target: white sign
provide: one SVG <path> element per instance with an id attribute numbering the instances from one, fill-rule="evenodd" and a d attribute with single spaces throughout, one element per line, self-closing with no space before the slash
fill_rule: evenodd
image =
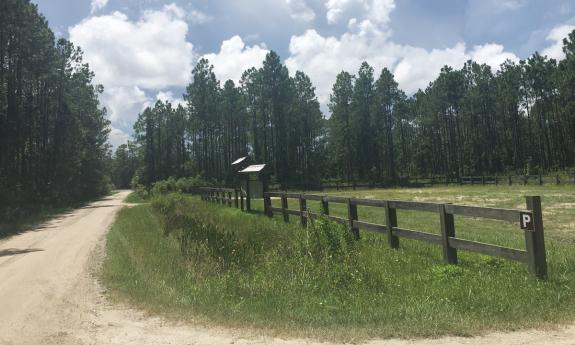
<path id="1" fill-rule="evenodd" d="M 520 215 L 520 225 L 521 229 L 526 230 L 533 230 L 533 217 L 532 213 L 528 212 L 521 212 Z"/>

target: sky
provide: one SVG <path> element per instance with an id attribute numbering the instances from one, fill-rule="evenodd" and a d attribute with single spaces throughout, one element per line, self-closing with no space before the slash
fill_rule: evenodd
<path id="1" fill-rule="evenodd" d="M 300 69 L 309 75 L 316 88 L 318 99 L 326 117 L 330 91 L 337 74 L 343 70 L 355 74 L 363 60 L 375 67 L 376 79 L 382 68 L 390 68 L 403 91 L 410 94 L 424 88 L 436 78 L 444 65 L 460 68 L 469 59 L 488 64 L 495 70 L 507 59 L 515 61 L 527 58 L 536 51 L 558 60 L 563 58 L 562 39 L 575 28 L 575 1 L 571 0 L 186 0 L 32 0 L 44 15 L 57 36 L 67 38 L 84 51 L 84 59 L 95 73 L 95 82 L 105 87 L 99 101 L 107 108 L 112 125 L 110 141 L 113 146 L 126 142 L 132 133 L 132 127 L 142 109 L 160 100 L 177 104 L 183 102 L 182 95 L 191 80 L 191 72 L 196 62 L 204 56 L 213 64 L 215 73 L 222 83 L 231 78 L 237 83 L 245 69 L 260 66 L 267 52 L 272 49 L 280 55 L 292 74 Z"/>

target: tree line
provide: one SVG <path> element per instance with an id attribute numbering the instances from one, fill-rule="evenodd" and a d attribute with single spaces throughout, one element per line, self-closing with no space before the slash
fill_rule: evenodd
<path id="1" fill-rule="evenodd" d="M 94 75 L 82 60 L 82 52 L 68 41 L 61 39 L 57 42 L 44 17 L 38 12 L 38 8 L 28 0 L 2 0 L 0 4 L 0 216 L 1 220 L 12 219 L 22 213 L 33 212 L 43 205 L 64 205 L 102 194 L 108 188 L 108 146 L 107 141 L 109 126 L 105 110 L 99 107 L 98 96 L 103 87 L 93 85 L 92 80 Z"/>
<path id="2" fill-rule="evenodd" d="M 471 175 L 545 173 L 570 169 L 575 165 L 575 31 L 564 40 L 565 59 L 557 61 L 537 53 L 517 63 L 507 60 L 495 71 L 487 65 L 468 60 L 460 70 L 445 66 L 427 88 L 409 96 L 400 89 L 391 72 L 385 68 L 376 76 L 374 68 L 364 61 L 355 75 L 345 71 L 339 73 L 333 86 L 328 106 L 331 117 L 323 118 L 312 83 L 305 73 L 297 71 L 292 77 L 273 50 L 267 55 L 261 68 L 251 68 L 244 72 L 238 86 L 230 79 L 221 86 L 209 62 L 203 58 L 196 66 L 184 98 L 187 104 L 175 108 L 169 103 L 159 102 L 141 114 L 134 128 L 136 153 L 140 162 L 137 181 L 146 184 L 169 177 L 198 176 L 220 183 L 230 182 L 232 160 L 249 154 L 254 161 L 268 164 L 272 178 L 284 187 L 314 187 L 326 179 L 369 182 L 388 185 L 396 184 L 405 178 L 438 176 L 454 178 Z"/>
<path id="3" fill-rule="evenodd" d="M 281 183 L 300 184 L 319 183 L 325 158 L 322 154 L 326 138 L 326 125 L 310 79 L 305 73 L 297 71 L 292 78 L 277 54 L 271 51 L 266 57 L 261 68 L 252 68 L 244 72 L 238 85 L 229 79 L 222 87 L 215 75 L 212 65 L 205 59 L 199 60 L 192 73 L 192 81 L 187 88 L 184 97 L 186 104 L 175 107 L 168 102 L 159 101 L 142 112 L 134 126 L 134 136 L 142 164 L 136 175 L 136 181 L 146 185 L 170 177 L 201 176 L 206 180 L 223 183 L 232 181 L 231 163 L 240 156 L 252 155 L 254 161 L 269 164 L 270 173 Z"/>

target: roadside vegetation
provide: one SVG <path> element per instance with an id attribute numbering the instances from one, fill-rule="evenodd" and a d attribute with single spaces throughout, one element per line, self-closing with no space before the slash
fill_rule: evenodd
<path id="1" fill-rule="evenodd" d="M 44 207 L 33 212 L 9 219 L 0 220 L 0 239 L 21 233 L 28 230 L 32 229 L 39 224 L 49 220 L 55 216 L 73 210 L 74 206 L 66 207 L 52 207 L 44 206 Z"/>
<path id="2" fill-rule="evenodd" d="M 72 203 L 66 202 L 61 204 L 55 203 L 51 205 L 35 205 L 33 209 L 28 209 L 13 215 L 12 217 L 0 218 L 0 239 L 1 239 L 29 231 L 33 231 L 42 227 L 42 224 L 60 216 L 66 214 L 87 204 L 94 201 L 98 200 L 103 196 L 98 196 L 81 201 L 77 201 Z M 112 190 L 107 193 L 108 196 L 116 193 L 116 191 Z M 130 198 L 137 198 L 135 193 L 130 194 Z M 132 201 L 135 202 L 142 202 L 143 200 Z"/>
<path id="3" fill-rule="evenodd" d="M 355 196 L 428 201 L 432 197 L 452 202 L 503 207 L 520 207 L 522 193 L 543 194 L 550 277 L 547 281 L 538 281 L 530 276 L 525 265 L 460 251 L 460 265 L 454 266 L 443 265 L 440 247 L 402 239 L 399 250 L 389 249 L 386 236 L 362 232 L 360 241 L 354 241 L 345 227 L 321 219 L 302 229 L 296 217 L 286 224 L 278 217 L 270 218 L 204 202 L 195 197 L 173 194 L 153 197 L 151 202 L 122 210 L 108 237 L 106 259 L 101 276 L 116 298 L 124 299 L 154 312 L 196 319 L 201 317 L 228 325 L 262 328 L 288 334 L 351 340 L 373 337 L 424 337 L 444 335 L 472 335 L 488 330 L 507 330 L 532 327 L 549 327 L 575 319 L 575 258 L 572 254 L 575 243 L 572 208 L 565 207 L 574 203 L 573 187 L 562 188 L 508 187 L 499 190 L 480 187 L 354 191 Z M 492 222 L 458 218 L 456 226 L 463 237 L 522 248 L 521 230 L 497 221 Z M 435 231 L 436 220 L 422 213 L 398 214 L 399 223 L 415 229 Z M 381 210 L 360 210 L 360 218 L 376 222 Z"/>

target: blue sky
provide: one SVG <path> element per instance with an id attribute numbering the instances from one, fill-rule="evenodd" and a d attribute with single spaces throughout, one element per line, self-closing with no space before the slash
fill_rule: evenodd
<path id="1" fill-rule="evenodd" d="M 560 41 L 575 27 L 575 1 L 571 0 L 220 0 L 31 0 L 37 4 L 58 36 L 68 38 L 84 50 L 86 60 L 96 74 L 96 82 L 103 84 L 106 90 L 101 98 L 102 104 L 108 108 L 113 127 L 111 141 L 115 146 L 127 139 L 138 113 L 146 106 L 160 99 L 178 103 L 190 78 L 191 69 L 199 58 L 206 57 L 214 64 L 216 73 L 222 82 L 227 79 L 238 80 L 244 69 L 259 65 L 269 48 L 278 52 L 292 73 L 299 69 L 311 76 L 324 112 L 335 75 L 342 70 L 355 72 L 364 59 L 375 67 L 377 74 L 384 66 L 391 70 L 402 88 L 408 93 L 413 93 L 437 77 L 440 68 L 447 64 L 459 69 L 468 58 L 491 65 L 494 69 L 507 59 L 513 60 L 524 59 L 536 51 L 557 59 L 563 58 Z"/>

